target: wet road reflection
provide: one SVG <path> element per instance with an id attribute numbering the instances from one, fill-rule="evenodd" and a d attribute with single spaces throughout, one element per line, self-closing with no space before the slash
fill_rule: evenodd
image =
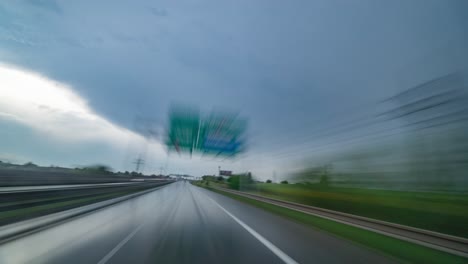
<path id="1" fill-rule="evenodd" d="M 240 221 L 291 259 L 300 263 L 383 262 L 390 261 L 375 253 L 331 236 L 206 190 L 193 186 L 186 182 L 177 182 L 147 194 L 69 221 L 48 229 L 13 241 L 0 247 L 0 263 L 188 263 L 285 263 L 278 254 L 238 222 Z"/>

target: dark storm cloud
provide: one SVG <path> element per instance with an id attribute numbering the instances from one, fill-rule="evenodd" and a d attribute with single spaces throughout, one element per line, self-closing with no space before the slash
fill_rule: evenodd
<path id="1" fill-rule="evenodd" d="M 164 122 L 169 105 L 174 101 L 200 105 L 205 111 L 216 105 L 239 111 L 249 119 L 253 148 L 280 147 L 291 142 L 292 135 L 303 135 L 332 121 L 329 117 L 341 112 L 350 113 L 364 104 L 370 104 L 435 76 L 466 68 L 467 51 L 466 1 L 237 1 L 233 2 L 215 1 L 183 2 L 167 1 L 38 1 L 29 1 L 0 4 L 0 59 L 40 72 L 49 77 L 72 85 L 77 92 L 87 99 L 93 109 L 115 122 L 132 129 L 135 117 L 145 117 Z"/>

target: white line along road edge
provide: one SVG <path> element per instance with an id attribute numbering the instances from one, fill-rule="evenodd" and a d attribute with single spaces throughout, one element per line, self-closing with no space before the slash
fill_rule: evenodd
<path id="1" fill-rule="evenodd" d="M 206 194 L 204 195 L 209 199 L 222 210 L 240 225 L 245 229 L 265 246 L 273 253 L 287 264 L 299 264 L 295 260 L 290 257 L 273 244 L 258 233 L 242 221 L 232 214 Z"/>

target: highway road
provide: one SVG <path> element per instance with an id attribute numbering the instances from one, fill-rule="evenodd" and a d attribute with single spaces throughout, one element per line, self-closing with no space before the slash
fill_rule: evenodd
<path id="1" fill-rule="evenodd" d="M 368 249 L 251 206 L 181 181 L 166 186 L 149 193 L 85 215 L 9 242 L 0 246 L 0 263 L 188 263 L 390 263 L 394 261 Z"/>

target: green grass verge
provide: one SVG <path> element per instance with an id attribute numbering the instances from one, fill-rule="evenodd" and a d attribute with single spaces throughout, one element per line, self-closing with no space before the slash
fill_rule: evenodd
<path id="1" fill-rule="evenodd" d="M 222 191 L 201 185 L 200 186 L 242 202 L 252 205 L 265 210 L 288 218 L 311 227 L 320 229 L 326 232 L 359 244 L 394 258 L 402 262 L 417 263 L 468 263 L 468 259 L 408 242 L 369 231 L 329 220 L 311 215 L 255 200 Z"/>
<path id="2" fill-rule="evenodd" d="M 367 217 L 400 224 L 468 238 L 468 193 L 448 193 L 380 190 L 359 188 L 329 187 L 316 184 L 273 184 L 259 183 L 242 186 L 241 190 L 255 194 L 295 202 Z"/>

